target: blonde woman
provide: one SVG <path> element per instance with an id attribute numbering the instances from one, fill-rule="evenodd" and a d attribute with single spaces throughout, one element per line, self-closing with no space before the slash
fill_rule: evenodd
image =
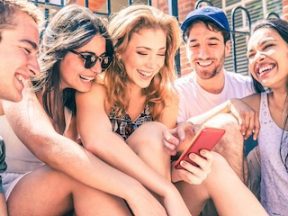
<path id="1" fill-rule="evenodd" d="M 178 101 L 172 85 L 174 78 L 174 56 L 180 44 L 180 32 L 177 20 L 173 17 L 164 13 L 153 7 L 141 5 L 135 5 L 122 10 L 111 19 L 108 29 L 115 48 L 115 59 L 110 67 L 106 72 L 103 82 L 94 85 L 91 92 L 76 95 L 77 113 L 77 123 L 81 139 L 84 147 L 116 168 L 137 180 L 157 196 L 164 206 L 168 215 L 189 215 L 189 212 L 177 190 L 170 181 L 170 156 L 164 149 L 162 142 L 162 132 L 166 127 L 170 128 L 175 127 L 178 108 Z"/>

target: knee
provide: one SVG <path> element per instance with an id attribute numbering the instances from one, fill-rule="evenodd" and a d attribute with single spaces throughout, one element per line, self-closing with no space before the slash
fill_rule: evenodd
<path id="1" fill-rule="evenodd" d="M 164 147 L 162 142 L 163 132 L 166 128 L 166 126 L 158 122 L 150 122 L 144 124 L 140 127 L 128 138 L 127 142 L 130 147 L 136 152 L 141 151 L 141 149 L 148 149 L 151 151 L 163 151 Z"/>

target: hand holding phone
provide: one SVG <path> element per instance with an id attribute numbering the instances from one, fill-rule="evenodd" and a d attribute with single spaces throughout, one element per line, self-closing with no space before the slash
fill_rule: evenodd
<path id="1" fill-rule="evenodd" d="M 224 134 L 226 130 L 217 128 L 206 127 L 202 129 L 194 136 L 190 146 L 184 151 L 176 162 L 174 166 L 179 169 L 183 167 L 180 164 L 181 161 L 184 160 L 189 162 L 193 164 L 195 164 L 194 162 L 190 160 L 189 155 L 189 154 L 194 153 L 200 155 L 200 150 L 205 149 L 210 151 L 220 140 Z"/>

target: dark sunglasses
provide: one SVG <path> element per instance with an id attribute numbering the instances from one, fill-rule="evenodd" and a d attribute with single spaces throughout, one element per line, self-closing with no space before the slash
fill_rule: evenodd
<path id="1" fill-rule="evenodd" d="M 84 61 L 84 67 L 87 69 L 89 69 L 93 67 L 97 62 L 99 59 L 100 65 L 101 63 L 102 72 L 106 70 L 110 65 L 112 61 L 112 57 L 105 54 L 100 55 L 102 56 L 97 56 L 95 53 L 91 52 L 78 52 L 74 50 L 71 50 L 69 51 L 81 57 Z"/>

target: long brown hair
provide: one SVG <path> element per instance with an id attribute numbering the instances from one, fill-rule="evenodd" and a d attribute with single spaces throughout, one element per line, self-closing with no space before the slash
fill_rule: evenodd
<path id="1" fill-rule="evenodd" d="M 143 93 L 146 97 L 146 103 L 150 105 L 153 119 L 159 119 L 163 108 L 173 101 L 172 98 L 176 96 L 172 84 L 175 78 L 174 63 L 174 57 L 180 45 L 181 35 L 177 20 L 172 16 L 165 14 L 161 11 L 150 6 L 142 5 L 133 5 L 122 10 L 111 19 L 109 25 L 108 30 L 111 36 L 116 54 L 113 62 L 111 66 L 107 71 L 105 75 L 105 84 L 107 89 L 109 104 L 113 105 L 117 114 L 122 115 L 128 107 L 127 92 L 127 74 L 123 62 L 118 58 L 118 54 L 124 53 L 133 34 L 140 31 L 142 29 L 162 29 L 166 35 L 166 49 L 164 66 L 160 70 L 158 74 L 152 79 L 151 83 L 147 88 L 143 89 Z"/>
<path id="2" fill-rule="evenodd" d="M 280 151 L 280 155 L 284 165 L 288 173 L 288 120 L 288 94 L 287 96 L 288 90 L 288 77 L 287 75 L 286 86 L 286 97 L 284 107 L 283 118 L 284 126 L 282 135 L 281 140 Z M 270 18 L 272 19 L 263 20 L 259 22 L 254 26 L 253 31 L 254 32 L 260 29 L 265 28 L 269 28 L 275 30 L 288 45 L 288 22 L 284 20 L 277 18 Z M 259 93 L 265 91 L 265 87 L 255 79 L 254 79 L 252 75 L 255 90 Z"/>
<path id="3" fill-rule="evenodd" d="M 67 107 L 75 114 L 76 110 L 75 97 L 75 89 L 65 89 L 63 92 L 60 88 L 60 64 L 62 60 L 69 51 L 83 46 L 89 42 L 94 36 L 98 34 L 102 36 L 106 39 L 106 53 L 111 56 L 113 52 L 112 42 L 105 26 L 101 19 L 96 16 L 87 8 L 74 4 L 66 6 L 57 12 L 55 16 L 52 18 L 44 32 L 40 47 L 41 54 L 40 61 L 41 75 L 34 80 L 34 86 L 36 91 L 41 91 L 44 109 L 56 125 L 61 124 L 61 115 L 65 106 Z"/>

